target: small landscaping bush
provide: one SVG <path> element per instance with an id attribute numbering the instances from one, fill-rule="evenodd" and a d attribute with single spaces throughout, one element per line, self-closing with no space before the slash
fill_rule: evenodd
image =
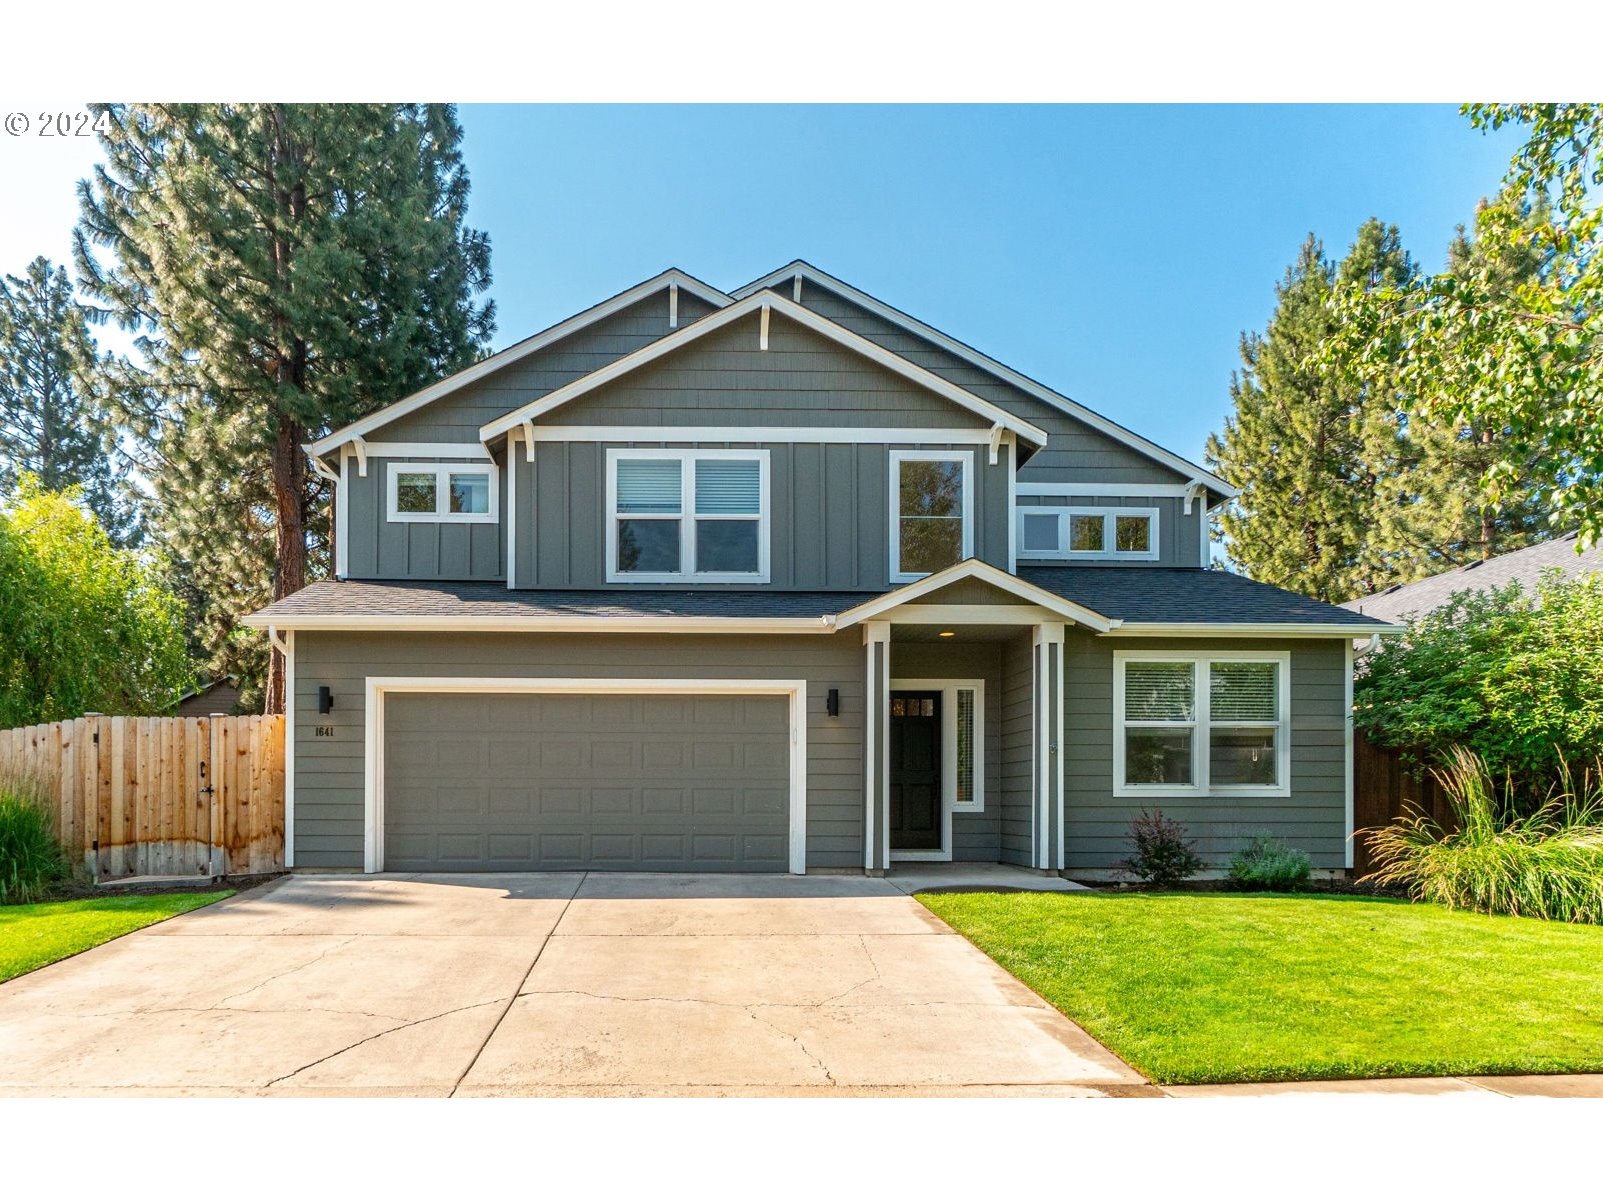
<path id="1" fill-rule="evenodd" d="M 1150 815 L 1144 811 L 1131 821 L 1129 839 L 1134 853 L 1121 863 L 1121 867 L 1137 879 L 1149 884 L 1170 885 L 1184 880 L 1203 870 L 1207 865 L 1196 852 L 1194 844 L 1186 839 L 1186 830 L 1181 822 L 1163 817 L 1161 810 L 1154 810 Z"/>
<path id="2" fill-rule="evenodd" d="M 1307 882 L 1311 871 L 1311 861 L 1308 853 L 1288 846 L 1272 835 L 1265 833 L 1252 837 L 1248 844 L 1234 855 L 1227 871 L 1227 879 L 1238 888 L 1280 891 L 1290 891 Z"/>
<path id="3" fill-rule="evenodd" d="M 56 838 L 51 810 L 34 794 L 25 788 L 0 784 L 0 904 L 14 904 L 34 901 L 41 897 L 49 886 L 69 875 L 67 861 Z"/>
<path id="4" fill-rule="evenodd" d="M 1413 898 L 1476 911 L 1587 923 L 1603 923 L 1603 788 L 1590 779 L 1578 793 L 1565 775 L 1563 792 L 1534 807 L 1518 804 L 1510 786 L 1499 800 L 1484 761 L 1471 752 L 1459 748 L 1436 774 L 1452 807 L 1459 829 L 1449 834 L 1417 812 L 1370 834 L 1369 849 L 1376 869 L 1363 879 L 1381 884 L 1405 886 Z"/>

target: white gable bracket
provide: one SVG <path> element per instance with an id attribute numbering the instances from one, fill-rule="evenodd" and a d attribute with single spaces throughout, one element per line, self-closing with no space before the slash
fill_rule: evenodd
<path id="1" fill-rule="evenodd" d="M 802 295 L 803 277 L 801 273 L 797 273 L 793 278 L 792 299 L 794 303 L 800 304 Z"/>
<path id="2" fill-rule="evenodd" d="M 366 478 L 368 465 L 367 458 L 367 446 L 363 438 L 357 437 L 351 440 L 358 462 L 358 475 Z"/>
<path id="3" fill-rule="evenodd" d="M 526 461 L 532 464 L 535 460 L 535 434 L 532 420 L 526 420 L 520 424 L 526 449 Z"/>
<path id="4" fill-rule="evenodd" d="M 1206 498 L 1207 486 L 1205 482 L 1199 479 L 1191 479 L 1185 487 L 1184 500 L 1184 515 L 1191 515 L 1195 501 L 1200 497 Z"/>
<path id="5" fill-rule="evenodd" d="M 990 428 L 989 449 L 989 465 L 996 466 L 999 458 L 999 451 L 1004 433 L 1004 428 L 1000 423 L 996 423 Z"/>
<path id="6" fill-rule="evenodd" d="M 668 292 L 669 310 L 668 325 L 670 329 L 676 329 L 678 325 L 678 283 L 670 283 Z"/>
<path id="7" fill-rule="evenodd" d="M 769 348 L 770 310 L 770 305 L 763 304 L 760 311 L 760 324 L 759 349 L 766 352 Z"/>
<path id="8" fill-rule="evenodd" d="M 336 485 L 340 483 L 340 477 L 338 473 L 328 467 L 317 455 L 312 452 L 310 443 L 301 448 L 307 455 L 312 466 L 317 475 Z"/>

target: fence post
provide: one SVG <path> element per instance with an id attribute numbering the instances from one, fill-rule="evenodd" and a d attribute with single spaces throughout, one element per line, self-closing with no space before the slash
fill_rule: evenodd
<path id="1" fill-rule="evenodd" d="M 221 877 L 227 875 L 226 850 L 226 834 L 224 822 L 224 799 L 222 794 L 223 724 L 217 720 L 224 715 L 214 714 L 206 720 L 209 733 L 209 754 L 203 778 L 203 789 L 210 797 L 210 876 Z"/>

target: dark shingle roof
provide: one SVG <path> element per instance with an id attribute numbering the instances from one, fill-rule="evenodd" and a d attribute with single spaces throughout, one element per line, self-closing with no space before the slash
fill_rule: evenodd
<path id="1" fill-rule="evenodd" d="M 1444 605 L 1455 592 L 1491 590 L 1517 582 L 1529 591 L 1545 571 L 1558 567 L 1569 578 L 1592 573 L 1603 573 L 1603 543 L 1577 554 L 1574 533 L 1443 573 L 1409 585 L 1395 586 L 1379 593 L 1345 602 L 1342 607 L 1387 621 L 1400 621 L 1406 614 L 1427 612 Z"/>
<path id="2" fill-rule="evenodd" d="M 323 581 L 315 583 L 251 616 L 256 624 L 294 625 L 294 620 L 345 617 L 442 620 L 605 618 L 814 618 L 837 615 L 882 594 L 871 592 L 799 592 L 775 590 L 508 590 L 501 584 Z M 1024 579 L 1108 617 L 1130 622 L 1189 623 L 1351 625 L 1360 633 L 1377 620 L 1227 572 L 1198 569 L 1071 566 L 1024 568 L 1019 574 Z"/>
<path id="3" fill-rule="evenodd" d="M 646 618 L 650 617 L 813 618 L 841 612 L 877 595 L 869 592 L 805 592 L 726 590 L 507 590 L 503 584 L 319 581 L 251 616 L 262 625 L 285 619 L 342 616 L 383 617 L 558 619 L 584 617 Z"/>
<path id="4" fill-rule="evenodd" d="M 1129 622 L 1158 623 L 1284 624 L 1347 624 L 1359 629 L 1380 623 L 1344 609 L 1226 571 L 1197 568 L 1080 566 L 1020 568 L 1020 577 L 1107 616 Z"/>

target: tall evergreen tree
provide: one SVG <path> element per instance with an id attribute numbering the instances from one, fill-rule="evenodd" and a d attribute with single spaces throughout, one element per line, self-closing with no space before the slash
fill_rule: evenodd
<path id="1" fill-rule="evenodd" d="M 110 129 L 100 136 L 107 162 L 81 188 L 76 253 L 85 289 L 114 318 L 142 333 L 147 404 L 126 415 L 166 475 L 152 474 L 160 497 L 158 520 L 203 597 L 214 661 L 227 659 L 239 614 L 301 588 L 318 547 L 307 531 L 326 529 L 326 490 L 307 469 L 301 444 L 465 365 L 486 349 L 494 306 L 474 299 L 489 283 L 489 240 L 464 224 L 469 180 L 460 155 L 461 130 L 451 105 L 184 105 L 103 105 Z M 273 653 L 264 686 L 267 710 L 283 708 L 282 663 Z M 258 565 L 270 565 L 271 581 L 257 578 Z"/>
<path id="2" fill-rule="evenodd" d="M 1400 402 L 1394 383 L 1372 366 L 1363 374 L 1388 382 L 1386 401 L 1374 407 L 1366 449 L 1376 477 L 1369 542 L 1374 551 L 1378 585 L 1408 582 L 1526 546 L 1553 535 L 1537 481 L 1540 468 L 1536 450 L 1510 448 L 1507 429 L 1491 415 L 1412 412 Z M 1535 240 L 1490 245 L 1475 238 L 1461 225 L 1448 249 L 1448 274 L 1467 281 L 1478 280 L 1489 294 L 1505 298 L 1540 279 L 1544 256 Z M 1497 498 L 1489 497 L 1480 483 L 1498 463 L 1505 464 L 1510 486 Z M 1548 220 L 1544 205 L 1523 204 L 1527 228 L 1538 228 Z M 1521 199 L 1507 196 L 1500 203 L 1520 210 Z M 1413 282 L 1405 279 L 1392 287 L 1406 288 Z"/>
<path id="3" fill-rule="evenodd" d="M 75 495 L 89 507 L 112 538 L 125 542 L 133 535 L 132 513 L 112 461 L 115 434 L 95 387 L 100 366 L 84 308 L 77 303 L 67 271 L 38 256 L 20 277 L 8 275 L 0 282 L 0 495 L 14 492 L 22 475 L 31 475 L 46 491 L 59 492 L 77 486 Z"/>
<path id="4" fill-rule="evenodd" d="M 1209 466 L 1242 489 L 1238 502 L 1219 519 L 1231 558 L 1254 578 L 1336 602 L 1371 590 L 1377 575 L 1368 550 L 1369 500 L 1376 481 L 1364 451 L 1371 393 L 1348 374 L 1309 362 L 1333 330 L 1329 302 L 1339 279 L 1365 287 L 1387 286 L 1409 278 L 1415 270 L 1394 228 L 1372 218 L 1361 227 L 1352 249 L 1339 266 L 1325 257 L 1320 240 L 1310 234 L 1276 291 L 1276 305 L 1265 334 L 1244 333 L 1241 343 L 1242 368 L 1233 374 L 1230 389 L 1235 411 L 1221 435 L 1209 436 L 1206 453 Z"/>

